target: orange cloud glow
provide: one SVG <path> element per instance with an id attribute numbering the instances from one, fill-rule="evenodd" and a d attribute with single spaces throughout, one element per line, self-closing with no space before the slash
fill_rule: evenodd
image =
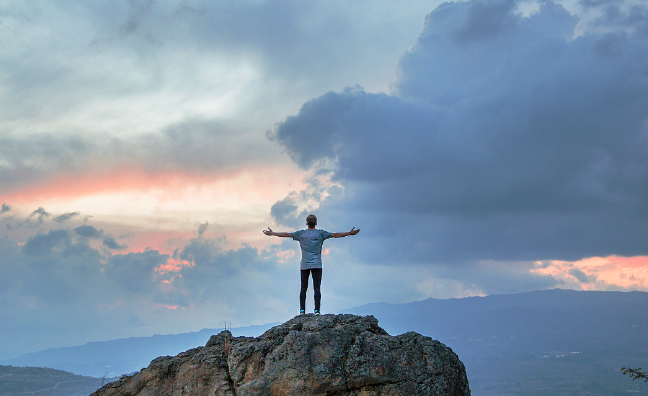
<path id="1" fill-rule="evenodd" d="M 197 237 L 197 229 L 202 224 L 209 223 L 205 237 L 227 235 L 227 247 L 236 247 L 243 241 L 249 240 L 256 247 L 267 246 L 271 241 L 264 238 L 260 231 L 270 219 L 269 208 L 278 200 L 286 196 L 289 192 L 302 189 L 304 185 L 303 178 L 306 173 L 290 166 L 278 165 L 256 169 L 246 169 L 216 174 L 200 174 L 173 172 L 152 173 L 139 169 L 130 169 L 93 175 L 63 176 L 47 182 L 0 194 L 0 202 L 9 204 L 18 216 L 26 217 L 37 208 L 42 207 L 53 216 L 45 219 L 51 221 L 54 215 L 65 213 L 81 213 L 69 221 L 78 222 L 90 215 L 90 224 L 104 231 L 128 247 L 118 253 L 137 252 L 150 248 L 169 254 L 177 247 L 183 247 L 189 239 Z"/>
<path id="2" fill-rule="evenodd" d="M 215 173 L 183 172 L 178 171 L 152 172 L 136 168 L 128 168 L 102 173 L 76 174 L 59 176 L 50 180 L 31 185 L 0 195 L 3 201 L 21 205 L 36 203 L 43 207 L 43 201 L 68 201 L 76 198 L 106 194 L 113 194 L 127 191 L 146 192 L 153 190 L 165 192 L 170 198 L 181 196 L 188 186 L 202 186 L 219 184 L 223 187 L 233 187 L 232 183 L 237 184 L 246 184 L 244 191 L 240 191 L 240 195 L 259 197 L 275 190 L 277 186 L 287 182 L 291 183 L 295 175 L 304 173 L 291 168 L 281 167 L 268 167 L 252 170 L 244 169 Z"/>
<path id="3" fill-rule="evenodd" d="M 191 238 L 195 238 L 196 234 L 190 230 L 174 232 L 159 232 L 147 230 L 133 230 L 130 235 L 123 240 L 129 247 L 119 253 L 135 253 L 144 251 L 148 248 L 159 251 L 162 254 L 172 254 L 176 248 L 182 248 Z"/>
<path id="4" fill-rule="evenodd" d="M 580 287 L 584 290 L 613 290 L 617 289 L 648 290 L 648 256 L 622 257 L 613 255 L 606 257 L 592 257 L 573 262 L 559 261 L 537 262 L 538 268 L 532 270 L 533 273 L 553 276 L 564 281 L 569 285 Z"/>
<path id="5" fill-rule="evenodd" d="M 157 272 L 161 274 L 165 274 L 171 272 L 179 272 L 182 268 L 186 267 L 190 267 L 195 264 L 186 260 L 180 260 L 168 259 L 167 263 L 155 268 L 155 272 Z M 164 282 L 167 283 L 169 282 Z"/>
<path id="6" fill-rule="evenodd" d="M 184 307 L 180 307 L 177 305 L 170 305 L 156 304 L 156 307 L 159 308 L 163 308 L 173 310 L 179 309 L 177 308 L 185 309 Z"/>

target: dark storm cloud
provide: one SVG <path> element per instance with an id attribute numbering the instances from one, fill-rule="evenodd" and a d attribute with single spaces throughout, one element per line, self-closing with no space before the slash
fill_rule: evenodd
<path id="1" fill-rule="evenodd" d="M 12 210 L 10 206 L 5 203 L 3 203 L 1 208 L 0 210 L 0 214 L 8 212 Z"/>
<path id="2" fill-rule="evenodd" d="M 358 87 L 325 94 L 304 104 L 298 114 L 278 125 L 270 134 L 303 169 L 313 169 L 326 161 L 338 164 L 331 180 L 341 183 L 345 190 L 331 195 L 319 209 L 332 220 L 360 226 L 371 241 L 360 242 L 356 254 L 366 260 L 430 263 L 485 259 L 510 260 L 576 259 L 596 255 L 648 255 L 643 238 L 648 232 L 648 118 L 644 109 L 648 108 L 648 44 L 639 30 L 574 35 L 579 19 L 551 1 L 542 3 L 539 12 L 524 18 L 515 12 L 517 2 L 505 1 L 444 3 L 428 16 L 417 43 L 400 59 L 392 95 L 368 93 Z M 277 218 L 297 204 L 289 199 L 277 203 L 273 209 Z"/>

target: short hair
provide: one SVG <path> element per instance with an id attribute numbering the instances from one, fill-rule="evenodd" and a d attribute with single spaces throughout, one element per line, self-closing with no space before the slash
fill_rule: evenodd
<path id="1" fill-rule="evenodd" d="M 315 215 L 311 214 L 307 216 L 306 221 L 309 228 L 314 228 L 317 223 L 317 218 Z"/>

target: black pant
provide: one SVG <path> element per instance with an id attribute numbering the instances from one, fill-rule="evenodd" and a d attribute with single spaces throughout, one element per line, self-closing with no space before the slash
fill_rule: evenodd
<path id="1" fill-rule="evenodd" d="M 305 311 L 306 296 L 308 285 L 309 273 L 312 273 L 314 292 L 315 310 L 319 312 L 320 308 L 321 294 L 320 289 L 322 274 L 322 268 L 315 268 L 311 269 L 301 270 L 301 280 L 300 303 L 300 310 Z"/>

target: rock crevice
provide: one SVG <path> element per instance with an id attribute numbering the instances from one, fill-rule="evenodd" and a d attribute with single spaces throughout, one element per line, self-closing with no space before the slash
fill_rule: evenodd
<path id="1" fill-rule="evenodd" d="M 212 336 L 205 346 L 189 350 L 174 357 L 161 357 L 153 360 L 149 366 L 132 376 L 123 378 L 96 391 L 92 396 L 205 395 L 215 396 L 282 395 L 368 396 L 391 395 L 434 395 L 469 396 L 470 392 L 464 366 L 454 352 L 440 342 L 413 332 L 391 336 L 378 326 L 378 321 L 372 316 L 363 317 L 352 315 L 308 315 L 297 317 L 268 331 L 259 337 L 233 337 L 228 330 Z"/>

